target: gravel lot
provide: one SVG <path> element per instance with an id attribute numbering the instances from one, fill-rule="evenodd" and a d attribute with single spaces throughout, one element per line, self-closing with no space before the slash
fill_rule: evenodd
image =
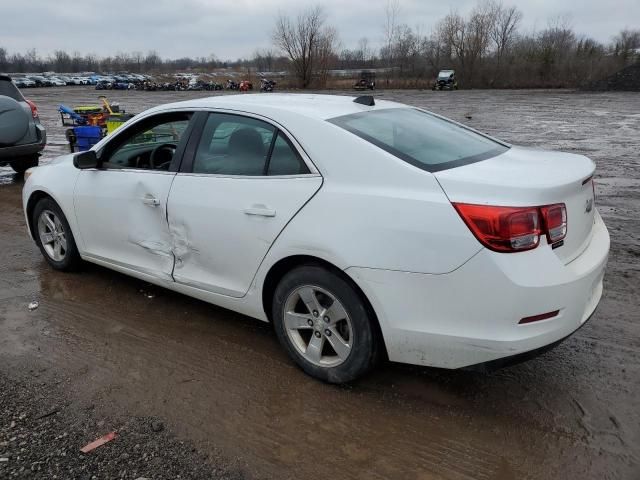
<path id="1" fill-rule="evenodd" d="M 79 405 L 66 399 L 62 380 L 53 386 L 36 380 L 47 372 L 32 370 L 30 382 L 21 382 L 0 372 L 0 410 L 2 417 L 0 428 L 0 477 L 5 478 L 25 478 L 94 479 L 98 478 L 171 479 L 213 478 L 218 479 L 242 479 L 242 475 L 224 467 L 220 459 L 213 459 L 206 455 L 199 454 L 190 442 L 179 441 L 165 431 L 164 424 L 158 419 L 122 415 L 100 420 L 93 404 Z M 79 452 L 79 443 L 88 443 L 115 429 L 118 433 L 114 440 L 88 453 Z"/>
<path id="2" fill-rule="evenodd" d="M 554 350 L 530 362 L 489 374 L 386 365 L 351 387 L 330 387 L 307 377 L 289 363 L 268 325 L 91 265 L 73 276 L 50 270 L 26 234 L 20 196 L 22 179 L 0 167 L 0 304 L 0 478 L 175 478 L 220 478 L 461 479 L 640 478 L 640 96 L 636 93 L 580 93 L 565 91 L 460 91 L 388 91 L 375 94 L 431 109 L 513 143 L 586 154 L 597 162 L 597 205 L 610 230 L 612 244 L 603 300 L 591 322 Z M 83 86 L 26 91 L 39 107 L 50 139 L 43 162 L 67 150 L 57 113 L 57 104 L 94 103 L 99 92 Z M 110 98 L 134 113 L 161 103 L 211 95 L 207 92 L 132 92 L 109 92 Z M 114 429 L 119 437 L 86 455 L 78 449 Z M 36 310 L 26 308 L 32 300 L 40 303 Z"/>

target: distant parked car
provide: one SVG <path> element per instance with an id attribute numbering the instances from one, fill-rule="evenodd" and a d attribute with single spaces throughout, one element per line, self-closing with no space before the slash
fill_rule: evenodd
<path id="1" fill-rule="evenodd" d="M 454 70 L 441 70 L 431 90 L 458 90 L 458 85 Z"/>
<path id="2" fill-rule="evenodd" d="M 126 81 L 117 81 L 113 83 L 111 88 L 115 90 L 125 90 L 129 89 L 133 87 L 133 85 Z"/>
<path id="3" fill-rule="evenodd" d="M 14 84 L 19 88 L 29 88 L 34 87 L 36 86 L 35 82 L 25 77 L 17 77 L 13 78 L 13 80 Z"/>
<path id="4" fill-rule="evenodd" d="M 30 79 L 35 82 L 35 86 L 38 87 L 48 87 L 53 86 L 53 82 L 49 79 L 46 77 L 39 75 L 33 75 L 28 77 Z"/>
<path id="5" fill-rule="evenodd" d="M 73 85 L 75 84 L 70 76 L 59 76 L 56 78 L 58 78 L 62 81 L 67 85 Z"/>
<path id="6" fill-rule="evenodd" d="M 57 77 L 48 77 L 48 80 L 51 82 L 52 86 L 66 86 L 67 84 L 65 81 Z"/>
<path id="7" fill-rule="evenodd" d="M 113 84 L 110 82 L 102 80 L 99 80 L 95 85 L 95 89 L 98 90 L 109 90 L 113 88 Z"/>
<path id="8" fill-rule="evenodd" d="M 20 173 L 31 167 L 37 166 L 39 161 L 39 153 L 44 149 L 46 142 L 46 131 L 40 122 L 36 105 L 32 102 L 25 99 L 10 77 L 0 75 L 0 166 L 10 165 L 16 172 Z"/>
<path id="9" fill-rule="evenodd" d="M 67 155 L 28 173 L 23 190 L 23 204 L 30 233 L 48 263 L 57 270 L 72 270 L 85 260 L 271 323 L 288 356 L 308 374 L 331 383 L 349 382 L 367 372 L 385 354 L 392 361 L 447 368 L 491 369 L 540 354 L 575 332 L 591 317 L 601 299 L 610 238 L 594 203 L 593 182 L 595 163 L 583 155 L 515 147 L 419 108 L 366 97 L 267 94 L 263 95 L 225 95 L 156 107 L 141 114 L 85 152 Z M 241 350 L 252 344 L 248 333 L 237 341 Z M 551 367 L 558 362 L 549 361 L 531 368 Z"/>

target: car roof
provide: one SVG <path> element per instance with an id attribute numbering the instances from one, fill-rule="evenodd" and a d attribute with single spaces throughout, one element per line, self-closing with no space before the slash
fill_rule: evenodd
<path id="1" fill-rule="evenodd" d="M 340 95 L 303 94 L 280 94 L 274 93 L 252 94 L 242 94 L 221 95 L 164 105 L 151 110 L 157 111 L 181 108 L 216 108 L 243 111 L 270 117 L 279 112 L 287 112 L 323 120 L 340 116 L 374 110 L 393 108 L 409 108 L 408 106 L 398 103 L 380 99 L 376 97 L 374 106 L 368 106 L 354 102 L 356 97 Z"/>

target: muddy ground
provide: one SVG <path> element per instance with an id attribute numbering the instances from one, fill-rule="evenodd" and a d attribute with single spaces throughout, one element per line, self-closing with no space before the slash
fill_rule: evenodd
<path id="1" fill-rule="evenodd" d="M 121 436 L 112 442 L 119 456 L 137 444 L 126 436 L 140 436 L 143 450 L 156 441 L 161 463 L 185 455 L 191 465 L 202 461 L 203 470 L 184 471 L 184 478 L 216 478 L 222 473 L 252 478 L 425 479 L 547 479 L 551 478 L 640 479 L 640 95 L 633 93 L 577 93 L 565 91 L 387 91 L 383 97 L 429 108 L 513 143 L 587 154 L 597 162 L 597 204 L 610 230 L 612 243 L 603 299 L 595 316 L 586 326 L 554 350 L 530 362 L 489 374 L 448 371 L 387 364 L 351 387 L 326 386 L 306 376 L 289 362 L 268 325 L 91 265 L 81 275 L 52 272 L 26 234 L 20 199 L 21 179 L 0 168 L 0 379 L 17 387 L 0 389 L 0 406 L 26 401 L 17 391 L 53 391 L 41 407 L 24 406 L 32 417 L 59 399 L 59 421 L 75 425 L 64 447 L 74 452 L 97 435 L 121 428 Z M 39 107 L 50 138 L 43 162 L 67 149 L 56 111 L 59 102 L 74 105 L 95 101 L 98 92 L 84 86 L 26 91 Z M 173 100 L 209 95 L 185 92 L 110 92 L 110 97 L 132 112 Z M 165 441 L 148 435 L 136 419 L 152 418 L 165 424 Z M 47 454 L 41 443 L 26 442 L 29 459 Z M 86 470 L 98 478 L 113 478 L 85 459 Z M 0 464 L 0 478 L 18 461 L 14 454 Z M 154 469 L 151 478 L 175 478 L 174 470 Z M 9 439 L 0 438 L 0 458 L 10 450 Z M 12 420 L 4 412 L 0 418 L 0 433 Z M 36 299 L 40 307 L 30 312 L 26 306 Z M 182 453 L 175 445 L 193 446 Z M 136 478 L 130 469 L 124 477 Z"/>

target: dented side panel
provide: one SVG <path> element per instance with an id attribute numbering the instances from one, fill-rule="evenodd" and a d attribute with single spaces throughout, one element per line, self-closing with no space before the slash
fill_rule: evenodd
<path id="1" fill-rule="evenodd" d="M 107 261 L 170 281 L 174 263 L 173 242 L 167 224 L 166 204 L 175 173 L 132 170 L 85 170 L 80 173 L 76 186 L 74 198 L 74 205 L 81 235 L 85 245 L 85 255 Z"/>
<path id="2" fill-rule="evenodd" d="M 176 258 L 173 276 L 176 282 L 202 290 L 234 297 L 245 296 L 262 261 L 275 240 L 288 223 L 321 186 L 323 180 L 318 174 L 301 177 L 237 177 L 206 175 L 178 174 L 172 187 L 168 205 L 169 228 L 173 244 L 173 252 Z"/>

